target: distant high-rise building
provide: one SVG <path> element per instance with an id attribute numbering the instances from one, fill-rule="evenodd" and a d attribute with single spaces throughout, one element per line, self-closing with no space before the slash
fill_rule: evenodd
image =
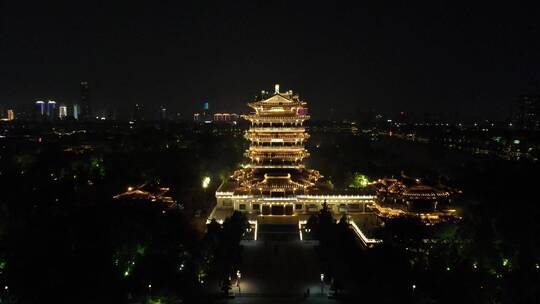
<path id="1" fill-rule="evenodd" d="M 80 106 L 78 104 L 74 104 L 73 107 L 73 118 L 77 120 L 81 119 L 80 118 Z"/>
<path id="2" fill-rule="evenodd" d="M 15 118 L 15 114 L 13 109 L 8 109 L 7 112 L 7 120 L 14 120 Z"/>
<path id="3" fill-rule="evenodd" d="M 46 113 L 46 106 L 44 101 L 43 101 L 40 100 L 35 102 L 35 108 L 36 118 L 42 118 Z"/>
<path id="4" fill-rule="evenodd" d="M 203 112 L 201 113 L 195 113 L 194 116 L 194 121 L 197 122 L 211 123 L 213 119 L 210 109 L 209 102 L 204 102 L 203 107 Z"/>
<path id="5" fill-rule="evenodd" d="M 67 116 L 67 106 L 63 105 L 59 107 L 59 118 L 61 119 L 65 119 Z"/>
<path id="6" fill-rule="evenodd" d="M 518 129 L 529 130 L 540 130 L 540 96 L 536 95 L 525 95 L 520 97 L 518 101 L 516 109 L 513 116 L 513 122 L 514 126 Z"/>
<path id="7" fill-rule="evenodd" d="M 167 119 L 167 115 L 166 111 L 167 111 L 165 107 L 163 106 L 161 106 L 160 109 L 160 118 L 161 120 L 165 120 Z"/>
<path id="8" fill-rule="evenodd" d="M 53 100 L 49 100 L 47 103 L 47 116 L 50 118 L 54 118 L 56 110 L 56 102 Z"/>
<path id="9" fill-rule="evenodd" d="M 143 120 L 143 112 L 142 105 L 138 103 L 136 103 L 134 107 L 133 120 L 138 121 Z"/>
<path id="10" fill-rule="evenodd" d="M 80 104 L 80 117 L 79 119 L 85 120 L 89 120 L 93 119 L 91 106 L 90 102 L 89 85 L 87 81 L 81 81 L 80 86 L 80 95 L 81 93 L 80 99 L 81 97 Z"/>
<path id="11" fill-rule="evenodd" d="M 109 119 L 113 120 L 117 120 L 117 109 L 118 108 L 114 107 L 109 110 Z"/>
<path id="12" fill-rule="evenodd" d="M 238 114 L 232 113 L 215 113 L 213 116 L 213 121 L 216 122 L 234 122 L 238 120 Z"/>

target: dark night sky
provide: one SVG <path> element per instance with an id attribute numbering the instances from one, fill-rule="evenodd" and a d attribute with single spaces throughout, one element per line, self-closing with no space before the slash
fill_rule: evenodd
<path id="1" fill-rule="evenodd" d="M 272 89 L 274 83 L 279 82 L 283 89 L 298 91 L 308 101 L 314 117 L 331 114 L 332 118 L 346 116 L 359 109 L 375 108 L 381 111 L 454 112 L 504 118 L 512 101 L 522 94 L 537 93 L 540 79 L 540 15 L 534 7 L 507 1 L 498 7 L 496 3 L 455 5 L 454 1 L 432 1 L 413 7 L 406 1 L 360 7 L 349 2 L 322 1 L 194 1 L 190 4 L 179 1 L 147 1 L 143 3 L 106 1 L 73 1 L 69 2 L 4 0 L 0 10 L 0 104 L 11 105 L 29 104 L 38 99 L 50 99 L 70 103 L 79 99 L 79 82 L 84 79 L 90 82 L 93 101 L 98 104 L 127 107 L 138 101 L 150 108 L 165 104 L 169 109 L 190 115 L 208 100 L 215 111 L 245 112 L 248 99 L 262 89 Z"/>

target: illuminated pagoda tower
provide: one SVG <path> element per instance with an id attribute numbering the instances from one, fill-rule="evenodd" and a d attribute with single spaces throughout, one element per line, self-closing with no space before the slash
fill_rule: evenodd
<path id="1" fill-rule="evenodd" d="M 309 188 L 315 186 L 315 182 L 321 177 L 317 171 L 304 168 L 303 160 L 310 155 L 304 146 L 306 140 L 309 136 L 306 132 L 303 124 L 309 117 L 307 113 L 306 102 L 300 100 L 298 95 L 293 94 L 291 90 L 282 94 L 279 90 L 279 85 L 275 85 L 275 93 L 269 96 L 267 92 L 263 91 L 260 98 L 247 104 L 256 112 L 243 117 L 251 123 L 250 129 L 246 132 L 245 136 L 250 142 L 250 146 L 244 155 L 251 160 L 247 169 L 235 172 L 236 178 L 243 181 L 241 185 L 252 192 L 271 197 L 283 197 L 306 193 Z"/>
<path id="2" fill-rule="evenodd" d="M 223 182 L 216 192 L 217 204 L 213 217 L 221 217 L 216 212 L 227 210 L 238 210 L 257 215 L 293 215 L 319 211 L 324 201 L 331 205 L 352 203 L 357 205 L 357 209 L 364 210 L 366 203 L 372 202 L 373 196 L 358 196 L 332 195 L 331 185 L 325 182 L 319 172 L 305 167 L 304 160 L 310 155 L 304 146 L 309 136 L 303 123 L 310 118 L 307 112 L 307 103 L 291 91 L 280 92 L 279 85 L 275 85 L 275 91 L 271 93 L 264 91 L 247 105 L 254 110 L 251 114 L 242 117 L 250 122 L 250 127 L 245 133 L 245 138 L 251 143 L 245 153 L 245 157 L 250 161 L 242 169 L 235 171 L 231 177 Z"/>
<path id="3" fill-rule="evenodd" d="M 427 222 L 433 222 L 452 217 L 451 213 L 455 211 L 439 209 L 439 203 L 448 198 L 447 192 L 437 191 L 427 187 L 418 186 L 399 193 L 401 200 L 408 205 L 406 209 L 378 201 L 377 192 L 383 202 L 386 195 L 395 200 L 392 189 L 388 188 L 385 182 L 370 183 L 360 187 L 351 187 L 336 191 L 331 182 L 327 182 L 318 171 L 306 167 L 304 161 L 309 155 L 305 145 L 309 137 L 305 124 L 310 117 L 307 110 L 307 103 L 291 91 L 281 92 L 278 84 L 272 93 L 264 91 L 247 105 L 253 110 L 250 114 L 241 116 L 251 124 L 244 134 L 249 143 L 249 147 L 244 154 L 249 161 L 223 181 L 216 191 L 216 205 L 207 220 L 207 224 L 214 220 L 222 223 L 236 211 L 242 212 L 254 228 L 256 241 L 258 224 L 298 224 L 300 240 L 302 240 L 302 225 L 306 224 L 311 215 L 316 214 L 325 206 L 336 220 L 346 217 L 351 227 L 362 242 L 369 247 L 382 241 L 370 238 L 363 232 L 379 225 L 379 217 L 392 217 L 406 215 L 416 216 Z"/>

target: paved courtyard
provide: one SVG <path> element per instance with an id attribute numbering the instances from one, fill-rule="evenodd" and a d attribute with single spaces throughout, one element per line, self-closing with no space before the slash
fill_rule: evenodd
<path id="1" fill-rule="evenodd" d="M 242 241 L 244 249 L 241 269 L 242 277 L 239 290 L 234 284 L 235 299 L 228 302 L 235 303 L 329 303 L 334 302 L 326 297 L 328 286 L 324 286 L 324 293 L 321 293 L 320 272 L 313 243 L 299 241 L 298 225 L 259 225 L 258 241 Z M 310 296 L 306 298 L 305 295 L 309 289 Z"/>

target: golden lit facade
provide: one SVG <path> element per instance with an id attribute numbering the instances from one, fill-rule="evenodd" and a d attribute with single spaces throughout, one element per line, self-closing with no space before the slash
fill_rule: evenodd
<path id="1" fill-rule="evenodd" d="M 304 127 L 304 123 L 309 117 L 307 114 L 306 103 L 300 100 L 298 95 L 294 95 L 291 91 L 284 93 L 280 93 L 278 85 L 276 85 L 276 90 L 274 95 L 267 99 L 252 102 L 247 104 L 255 111 L 253 114 L 242 116 L 251 123 L 251 128 L 246 132 L 245 136 L 250 142 L 250 148 L 246 151 L 245 156 L 251 160 L 250 168 L 267 168 L 271 169 L 282 168 L 301 169 L 303 160 L 310 155 L 304 147 L 305 140 L 309 137 Z"/>
<path id="2" fill-rule="evenodd" d="M 346 195 L 334 194 L 331 183 L 324 181 L 323 176 L 316 170 L 306 168 L 304 161 L 309 155 L 304 145 L 309 137 L 304 123 L 309 119 L 306 102 L 300 99 L 299 95 L 291 91 L 281 92 L 277 84 L 273 93 L 262 91 L 259 97 L 248 103 L 253 113 L 241 117 L 250 122 L 250 127 L 244 134 L 250 144 L 244 155 L 250 161 L 243 168 L 234 172 L 218 189 L 216 193 L 217 205 L 211 217 L 221 218 L 219 214 L 236 209 L 252 215 L 298 215 L 319 211 L 324 201 L 335 213 L 366 212 L 366 206 L 371 204 L 375 198 L 375 194 L 362 194 Z"/>

